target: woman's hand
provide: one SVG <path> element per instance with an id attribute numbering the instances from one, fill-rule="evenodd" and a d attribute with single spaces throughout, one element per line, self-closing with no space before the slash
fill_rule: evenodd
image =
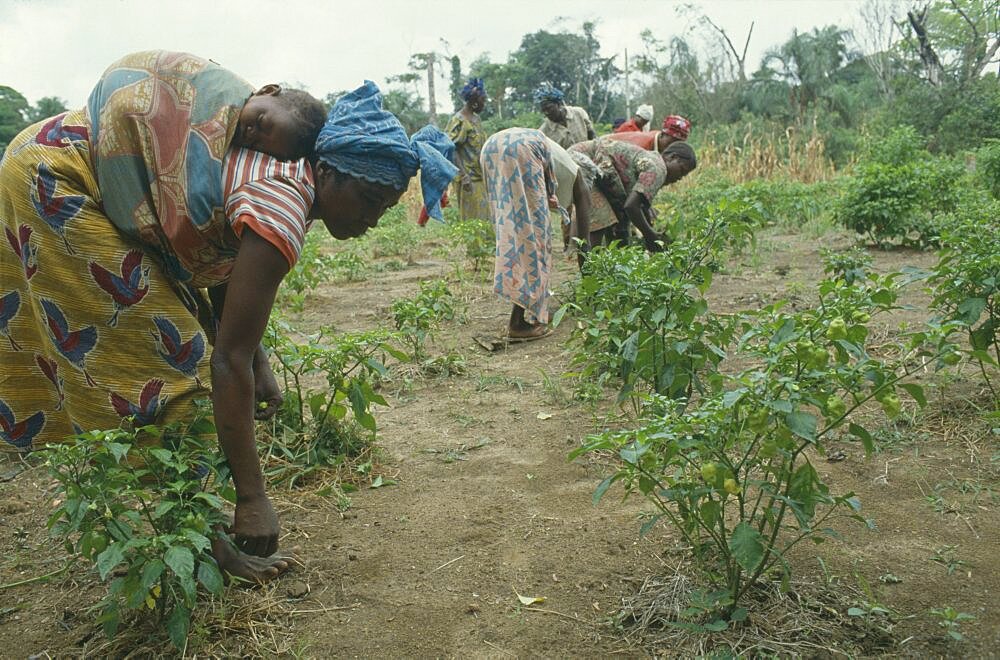
<path id="1" fill-rule="evenodd" d="M 268 557 L 277 552 L 280 529 L 278 518 L 268 497 L 263 494 L 254 498 L 237 499 L 233 525 L 227 530 L 232 537 L 237 548 L 246 554 L 264 557 Z"/>
<path id="2" fill-rule="evenodd" d="M 670 241 L 661 234 L 654 232 L 644 237 L 645 248 L 652 253 L 663 252 L 665 248 L 664 246 L 669 244 Z"/>
<path id="3" fill-rule="evenodd" d="M 259 345 L 254 357 L 253 366 L 255 403 L 254 416 L 256 420 L 267 420 L 274 416 L 281 407 L 283 400 L 283 395 L 274 375 L 265 350 Z"/>

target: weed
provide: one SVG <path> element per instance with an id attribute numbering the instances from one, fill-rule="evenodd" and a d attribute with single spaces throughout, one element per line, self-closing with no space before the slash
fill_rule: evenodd
<path id="1" fill-rule="evenodd" d="M 571 398 L 565 391 L 559 381 L 548 374 L 544 369 L 540 369 L 542 380 L 542 388 L 547 400 L 554 405 L 565 407 L 570 404 Z"/>
<path id="2" fill-rule="evenodd" d="M 949 545 L 936 549 L 934 554 L 929 560 L 944 567 L 948 575 L 952 575 L 959 569 L 967 563 L 957 558 L 955 551 L 956 545 Z"/>
<path id="3" fill-rule="evenodd" d="M 488 391 L 495 386 L 499 386 L 505 388 L 516 388 L 519 394 L 523 394 L 525 385 L 523 380 L 519 377 L 512 377 L 502 374 L 481 374 L 477 375 L 476 388 L 476 392 L 483 392 Z"/>

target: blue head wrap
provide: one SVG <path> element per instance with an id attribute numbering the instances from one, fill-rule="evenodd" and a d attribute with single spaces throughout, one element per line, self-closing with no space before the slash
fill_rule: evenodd
<path id="1" fill-rule="evenodd" d="M 401 190 L 406 188 L 410 179 L 420 170 L 421 174 L 421 188 L 429 215 L 441 220 L 440 198 L 458 171 L 452 161 L 455 149 L 454 145 L 443 132 L 433 126 L 426 126 L 409 138 L 395 115 L 382 109 L 382 96 L 376 84 L 366 80 L 362 86 L 340 98 L 332 108 L 316 142 L 316 155 L 320 160 L 346 175 Z"/>
<path id="2" fill-rule="evenodd" d="M 461 90 L 460 95 L 461 98 L 466 101 L 475 94 L 487 95 L 486 94 L 484 82 L 481 78 L 470 78 Z"/>
<path id="3" fill-rule="evenodd" d="M 533 99 L 536 104 L 540 104 L 546 101 L 552 101 L 561 102 L 564 98 L 563 92 L 553 86 L 551 83 L 545 82 L 540 85 L 533 93 Z"/>

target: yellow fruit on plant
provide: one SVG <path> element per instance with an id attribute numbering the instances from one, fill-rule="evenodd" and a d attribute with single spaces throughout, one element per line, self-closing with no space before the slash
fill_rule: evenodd
<path id="1" fill-rule="evenodd" d="M 701 465 L 701 473 L 702 477 L 706 482 L 710 483 L 714 482 L 717 476 L 717 466 L 713 463 L 709 462 Z"/>
<path id="2" fill-rule="evenodd" d="M 800 361 L 809 361 L 812 352 L 815 348 L 815 344 L 810 340 L 799 340 L 795 346 L 795 353 Z"/>
<path id="3" fill-rule="evenodd" d="M 735 479 L 731 478 L 727 478 L 724 482 L 724 490 L 728 493 L 732 495 L 736 495 L 740 492 L 740 488 Z"/>
<path id="4" fill-rule="evenodd" d="M 96 534 L 92 537 L 91 546 L 92 550 L 95 555 L 101 553 L 106 549 L 107 545 L 107 539 L 105 536 Z"/>
<path id="5" fill-rule="evenodd" d="M 769 414 L 768 410 L 764 408 L 760 408 L 751 414 L 748 418 L 748 422 L 750 429 L 756 433 L 763 433 L 768 428 Z"/>
<path id="6" fill-rule="evenodd" d="M 901 411 L 901 400 L 894 394 L 891 393 L 881 398 L 880 402 L 884 411 L 889 418 L 893 419 L 899 415 Z"/>
<path id="7" fill-rule="evenodd" d="M 833 418 L 840 418 L 845 414 L 847 409 L 846 404 L 842 398 L 837 395 L 832 395 L 827 399 L 826 406 L 828 415 Z"/>
<path id="8" fill-rule="evenodd" d="M 839 340 L 847 338 L 847 325 L 843 318 L 839 318 L 832 319 L 827 329 L 827 337 L 832 340 Z"/>
<path id="9" fill-rule="evenodd" d="M 858 323 L 862 324 L 866 323 L 871 320 L 870 314 L 864 312 L 856 311 L 852 313 L 852 320 Z"/>
<path id="10" fill-rule="evenodd" d="M 813 350 L 810 358 L 809 365 L 816 370 L 822 370 L 827 367 L 829 360 L 829 354 L 825 348 L 817 348 Z"/>

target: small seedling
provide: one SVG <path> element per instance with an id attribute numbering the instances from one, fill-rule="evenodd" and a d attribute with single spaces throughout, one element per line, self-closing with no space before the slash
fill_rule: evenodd
<path id="1" fill-rule="evenodd" d="M 938 623 L 945 631 L 947 638 L 957 641 L 963 641 L 965 638 L 959 631 L 962 621 L 968 621 L 975 620 L 976 617 L 970 614 L 959 611 L 951 607 L 944 607 L 930 610 L 931 614 L 938 618 Z"/>

